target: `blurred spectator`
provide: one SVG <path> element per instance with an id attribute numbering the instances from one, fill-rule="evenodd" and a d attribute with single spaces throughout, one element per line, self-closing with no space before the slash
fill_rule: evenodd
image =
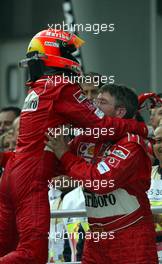
<path id="1" fill-rule="evenodd" d="M 0 145 L 1 151 L 14 151 L 16 146 L 16 141 L 18 136 L 19 130 L 19 122 L 20 118 L 18 117 L 13 121 L 13 125 L 11 125 L 10 129 L 3 133 L 0 137 Z"/>
<path id="2" fill-rule="evenodd" d="M 0 151 L 4 152 L 13 151 L 15 150 L 17 138 L 19 133 L 19 125 L 20 117 L 17 117 L 13 122 L 13 124 L 9 130 L 4 133 L 0 136 Z M 0 165 L 0 178 L 2 174 L 4 167 L 3 169 Z"/>
<path id="3" fill-rule="evenodd" d="M 151 114 L 150 118 L 151 124 L 154 130 L 156 129 L 159 123 L 160 119 L 162 119 L 162 106 L 158 107 L 157 107 L 151 110 Z M 158 97 L 159 95 L 161 99 L 162 97 L 162 93 L 158 94 Z"/>
<path id="4" fill-rule="evenodd" d="M 21 111 L 20 108 L 16 107 L 5 107 L 0 110 L 0 135 L 1 135 L 5 132 L 10 129 L 15 118 L 19 116 Z"/>
<path id="5" fill-rule="evenodd" d="M 158 206 L 162 206 L 162 123 L 161 124 L 161 125 L 156 128 L 154 132 L 155 136 L 155 142 L 154 147 L 153 145 L 155 155 L 159 162 L 159 165 L 153 166 L 152 168 L 151 181 L 151 185 L 150 189 L 148 193 L 148 196 L 150 200 L 151 205 L 154 207 Z M 157 235 L 156 237 L 157 245 L 158 250 L 159 260 L 162 260 L 162 214 L 154 214 L 154 219 L 155 227 Z M 162 122 L 162 118 L 161 121 Z"/>
<path id="6" fill-rule="evenodd" d="M 152 136 L 154 136 L 154 132 L 157 127 L 158 127 L 160 120 L 162 120 L 162 106 L 158 106 L 151 110 L 150 119 L 151 124 L 152 128 Z M 159 165 L 159 161 L 158 159 L 154 157 L 153 164 L 154 165 Z M 156 94 L 161 98 L 162 98 L 162 93 L 158 93 L 160 94 Z M 151 135 L 150 131 L 149 134 Z"/>
<path id="7" fill-rule="evenodd" d="M 16 142 L 14 135 L 14 130 L 11 128 L 10 130 L 4 133 L 1 141 L 1 147 L 4 152 L 9 151 L 13 151 L 15 150 Z"/>

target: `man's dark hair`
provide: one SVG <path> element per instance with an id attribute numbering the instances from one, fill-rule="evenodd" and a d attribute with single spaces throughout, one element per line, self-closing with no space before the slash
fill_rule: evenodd
<path id="1" fill-rule="evenodd" d="M 99 92 L 104 93 L 102 92 L 107 92 L 112 96 L 115 98 L 115 108 L 121 107 L 125 107 L 127 112 L 126 113 L 124 117 L 125 118 L 133 118 L 136 113 L 137 113 L 138 109 L 138 98 L 134 91 L 131 89 L 123 85 L 111 84 L 105 84 L 100 88 Z"/>
<path id="2" fill-rule="evenodd" d="M 20 116 L 21 110 L 20 108 L 12 106 L 8 106 L 10 107 L 5 107 L 1 109 L 0 110 L 0 114 L 2 112 L 6 112 L 10 111 L 14 112 L 14 113 L 16 117 Z"/>

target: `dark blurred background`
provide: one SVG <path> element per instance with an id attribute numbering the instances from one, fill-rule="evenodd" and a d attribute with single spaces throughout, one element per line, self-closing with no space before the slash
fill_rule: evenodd
<path id="1" fill-rule="evenodd" d="M 137 93 L 151 91 L 162 92 L 162 74 L 161 70 L 162 54 L 162 0 L 99 0 L 74 0 L 70 1 L 58 0 L 4 0 L 1 1 L 0 28 L 0 107 L 11 105 L 21 106 L 25 97 L 26 91 L 24 84 L 27 77 L 26 70 L 18 68 L 18 61 L 24 58 L 28 44 L 34 34 L 48 27 L 48 24 L 62 23 L 63 20 L 85 25 L 88 24 L 114 24 L 115 28 L 114 32 L 100 32 L 98 35 L 93 32 L 80 32 L 80 35 L 86 42 L 81 51 L 83 65 L 85 71 L 94 71 L 108 76 L 115 75 L 115 81 L 119 83 L 123 83 L 136 89 Z"/>

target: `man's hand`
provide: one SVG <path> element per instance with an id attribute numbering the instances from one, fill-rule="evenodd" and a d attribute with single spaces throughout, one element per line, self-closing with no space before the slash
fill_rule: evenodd
<path id="1" fill-rule="evenodd" d="M 60 159 L 64 154 L 64 153 L 68 151 L 69 149 L 68 145 L 65 140 L 63 134 L 62 134 L 55 136 L 56 135 L 52 136 L 48 135 L 48 133 L 45 134 L 49 141 L 44 143 L 49 147 L 51 151 L 53 151 L 58 159 Z"/>

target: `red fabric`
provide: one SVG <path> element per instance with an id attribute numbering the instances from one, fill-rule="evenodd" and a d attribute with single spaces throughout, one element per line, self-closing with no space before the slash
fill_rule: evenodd
<path id="1" fill-rule="evenodd" d="M 14 152 L 1 152 L 0 155 L 0 165 L 3 167 L 5 167 L 10 157 L 14 156 Z"/>
<path id="2" fill-rule="evenodd" d="M 26 264 L 45 264 L 47 260 L 48 246 L 48 237 L 50 214 L 48 200 L 48 180 L 55 176 L 58 172 L 58 162 L 54 157 L 53 153 L 44 151 L 45 143 L 45 132 L 48 132 L 48 128 L 54 128 L 59 125 L 63 124 L 72 123 L 79 126 L 86 127 L 87 125 L 91 127 L 115 127 L 115 136 L 104 136 L 103 139 L 111 139 L 115 140 L 123 136 L 127 130 L 139 132 L 145 135 L 147 134 L 147 129 L 144 124 L 139 125 L 135 120 L 127 120 L 107 118 L 100 118 L 94 113 L 95 109 L 86 98 L 83 101 L 79 86 L 70 84 L 65 85 L 62 83 L 56 86 L 52 80 L 49 80 L 45 77 L 32 84 L 32 89 L 29 90 L 29 95 L 25 101 L 21 115 L 19 136 L 15 155 L 8 162 L 0 184 L 0 263 L 7 264 L 12 263 L 17 264 L 21 263 Z M 16 232 L 13 228 L 13 222 L 17 229 L 19 238 L 17 248 L 15 246 L 18 242 L 13 240 Z"/>
<path id="3" fill-rule="evenodd" d="M 91 163 L 87 163 L 85 160 L 84 154 L 83 152 L 83 157 L 78 157 L 74 154 L 69 151 L 64 154 L 61 159 L 61 163 L 69 176 L 76 180 L 81 180 L 85 183 L 86 189 L 97 194 L 104 194 L 111 193 L 119 188 L 123 188 L 131 195 L 136 196 L 141 207 L 139 210 L 141 215 L 148 217 L 152 220 L 152 215 L 150 209 L 150 204 L 146 192 L 149 189 L 151 180 L 151 162 L 149 158 L 145 152 L 145 146 L 143 141 L 139 144 L 130 139 L 128 141 L 128 137 L 125 137 L 112 146 L 110 145 L 108 148 L 110 152 L 108 156 L 103 158 L 103 150 L 101 154 L 100 150 L 102 149 L 103 144 L 101 143 L 95 146 L 94 155 L 91 159 Z M 86 137 L 77 137 L 72 144 L 71 142 L 71 147 L 75 153 L 79 154 L 80 143 L 91 143 L 86 140 Z M 119 149 L 120 146 L 129 151 L 129 155 L 124 159 L 117 156 L 113 154 L 114 150 Z M 105 186 L 100 185 L 98 190 L 94 189 L 93 181 L 98 180 L 100 182 L 106 179 L 110 181 L 114 180 L 114 186 L 108 184 Z M 98 165 L 103 159 L 110 169 L 107 173 L 101 174 L 98 169 Z M 107 223 L 117 218 L 110 217 L 112 218 L 105 218 L 97 219 L 89 218 L 90 223 L 95 223 L 99 221 L 101 223 Z M 117 163 L 111 165 L 110 158 L 115 158 L 115 162 L 117 159 Z M 135 215 L 131 219 L 132 222 L 139 218 L 139 214 Z M 91 181 L 91 186 L 87 188 L 87 180 Z M 127 223 L 127 218 L 124 223 L 122 220 L 123 225 Z M 112 224 L 111 229 L 115 228 Z M 139 166 L 140 163 L 143 166 Z M 119 226 L 120 228 L 120 221 Z"/>
<path id="4" fill-rule="evenodd" d="M 111 170 L 104 174 L 100 174 L 97 168 L 97 164 L 103 159 L 103 156 L 96 153 L 95 164 L 93 163 L 89 164 L 85 161 L 83 157 L 76 157 L 76 155 L 71 152 L 67 152 L 62 156 L 61 161 L 64 167 L 70 176 L 78 180 L 88 180 L 88 179 L 92 181 L 96 179 L 102 180 L 106 178 L 115 180 L 115 185 L 114 189 L 116 189 L 130 183 L 143 184 L 142 188 L 145 192 L 149 189 L 151 178 L 150 179 L 151 166 L 151 162 L 148 156 L 144 152 L 145 148 L 144 143 L 141 145 L 135 142 L 128 140 L 128 137 L 124 137 L 119 141 L 115 144 L 110 147 L 111 152 L 108 156 L 104 158 L 104 161 L 111 169 Z M 123 159 L 113 154 L 114 149 L 119 148 L 121 146 L 128 150 L 129 154 L 127 158 Z M 78 153 L 78 147 L 81 142 L 90 143 L 91 137 L 87 141 L 86 137 L 79 137 L 75 139 L 76 143 L 75 142 L 71 144 L 71 148 Z M 113 188 L 106 187 L 107 189 L 101 187 L 97 192 L 102 193 L 113 191 Z M 119 162 L 115 167 L 109 162 L 110 158 L 118 158 Z M 144 165 L 138 171 L 135 169 L 139 166 L 139 162 Z M 102 143 L 95 147 L 96 148 L 101 149 Z M 94 191 L 93 187 L 88 189 L 93 192 Z M 137 179 L 142 181 L 138 181 L 137 183 Z"/>
<path id="5" fill-rule="evenodd" d="M 105 117 L 101 119 L 94 113 L 96 109 L 88 100 L 85 100 L 80 103 L 77 100 L 82 93 L 79 86 L 75 84 L 74 85 L 68 84 L 61 84 L 54 87 L 54 80 L 41 79 L 37 81 L 33 84 L 33 89 L 29 90 L 30 95 L 33 91 L 39 95 L 39 105 L 37 111 L 24 111 L 21 113 L 20 126 L 20 133 L 18 138 L 18 142 L 16 152 L 36 152 L 42 153 L 44 146 L 44 141 L 45 137 L 44 132 L 48 132 L 48 128 L 54 128 L 62 124 L 67 124 L 71 123 L 74 125 L 85 128 L 87 127 L 94 128 L 114 128 L 115 134 L 113 135 L 108 135 L 104 136 L 100 135 L 100 140 L 116 140 L 120 138 L 125 135 L 126 131 L 131 132 L 136 132 L 143 136 L 147 136 L 148 129 L 143 122 L 139 123 L 135 120 L 129 119 L 124 120 L 124 119 L 117 118 Z"/>
<path id="6" fill-rule="evenodd" d="M 124 264 L 158 264 L 159 262 L 157 256 L 156 248 L 154 245 L 155 241 L 153 228 L 150 231 L 150 225 L 145 224 L 143 221 L 139 223 L 129 227 L 125 230 L 119 232 L 115 234 L 114 239 L 109 238 L 113 236 L 108 236 L 108 239 L 102 239 L 100 238 L 99 242 L 95 242 L 96 239 L 86 239 L 85 241 L 83 255 L 82 260 L 82 264 Z M 96 234 L 95 237 L 96 238 Z"/>
<path id="7" fill-rule="evenodd" d="M 96 228 L 96 231 L 103 228 L 103 232 L 114 232 L 114 240 L 100 238 L 98 242 L 93 241 L 93 239 L 86 239 L 83 257 L 83 264 L 106 264 L 135 264 L 157 264 L 158 262 L 155 238 L 155 233 L 150 205 L 146 192 L 150 188 L 151 174 L 151 162 L 146 153 L 146 148 L 142 139 L 138 136 L 128 134 L 128 136 L 123 138 L 113 145 L 110 143 L 105 146 L 101 143 L 96 145 L 93 149 L 93 141 L 85 137 L 79 136 L 70 144 L 70 148 L 73 152 L 66 152 L 61 159 L 62 164 L 66 170 L 67 174 L 76 180 L 83 181 L 86 187 L 84 191 L 89 224 L 92 228 Z M 115 204 L 124 205 L 121 200 L 126 198 L 122 195 L 117 197 L 117 191 L 122 189 L 126 191 L 128 196 L 136 198 L 140 207 L 131 213 L 132 208 L 127 214 L 117 214 L 114 207 L 112 216 L 105 216 L 105 211 L 110 212 L 111 208 L 108 197 L 113 194 L 116 199 Z M 101 185 L 97 191 L 92 185 L 88 188 L 86 184 L 88 179 L 92 182 L 97 179 L 101 182 L 103 179 L 114 180 L 114 187 L 108 185 L 105 189 Z M 102 169 L 98 171 L 98 165 L 103 160 L 110 170 L 102 174 Z M 77 158 L 76 154 L 82 156 Z M 130 202 L 130 207 L 133 202 Z"/>

